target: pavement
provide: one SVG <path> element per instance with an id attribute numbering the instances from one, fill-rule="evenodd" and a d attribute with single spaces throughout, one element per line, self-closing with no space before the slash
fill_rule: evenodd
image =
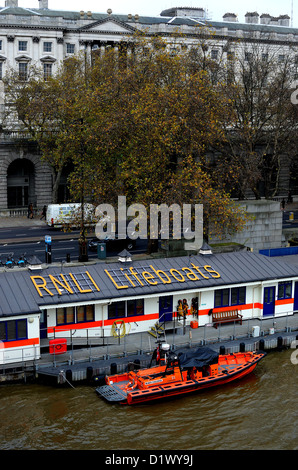
<path id="1" fill-rule="evenodd" d="M 1 216 L 0 212 L 0 228 L 27 227 L 47 227 L 45 220 L 40 220 L 40 216 L 36 216 L 32 219 L 27 218 L 27 216 L 17 216 L 13 217 Z M 294 212 L 298 211 L 298 201 L 286 205 L 284 211 L 286 213 Z M 297 218 L 298 220 L 298 215 Z"/>
<path id="2" fill-rule="evenodd" d="M 30 219 L 24 216 L 12 217 L 6 217 L 0 216 L 0 228 L 4 228 L 23 227 L 32 227 L 36 226 L 41 227 L 46 227 L 46 223 L 45 220 L 40 220 L 40 218 L 36 218 Z"/>

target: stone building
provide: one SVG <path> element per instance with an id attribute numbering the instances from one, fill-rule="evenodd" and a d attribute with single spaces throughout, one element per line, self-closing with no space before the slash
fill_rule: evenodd
<path id="1" fill-rule="evenodd" d="M 118 15 L 109 10 L 105 13 L 62 11 L 50 10 L 47 0 L 38 0 L 38 8 L 20 8 L 17 0 L 6 0 L 5 7 L 0 8 L 0 114 L 4 109 L 4 92 L 2 79 L 5 73 L 10 67 L 14 67 L 24 79 L 27 75 L 29 64 L 35 64 L 43 69 L 45 77 L 55 73 L 59 64 L 67 57 L 82 51 L 89 55 L 94 51 L 103 50 L 107 46 L 118 47 L 136 31 L 145 31 L 148 36 L 157 34 L 167 38 L 178 29 L 184 36 L 184 46 L 189 47 L 197 41 L 198 27 L 205 26 L 212 30 L 212 40 L 215 46 L 210 48 L 210 55 L 215 59 L 218 54 L 228 54 L 230 44 L 238 42 L 241 38 L 252 42 L 265 40 L 284 48 L 286 54 L 291 47 L 298 45 L 298 30 L 289 26 L 290 18 L 286 15 L 282 15 L 278 18 L 273 18 L 269 14 L 247 13 L 243 23 L 239 22 L 237 15 L 228 12 L 221 21 L 212 21 L 205 10 L 201 8 L 171 8 L 154 17 L 146 17 L 136 14 Z M 33 144 L 20 139 L 15 128 L 1 130 L 0 139 L 0 214 L 7 214 L 12 210 L 26 208 L 31 201 L 38 208 L 51 202 L 52 192 L 52 171 L 41 159 L 37 149 Z M 60 203 L 65 197 L 65 187 L 66 179 L 63 179 L 60 190 Z M 266 40 L 261 34 L 266 33 Z"/>

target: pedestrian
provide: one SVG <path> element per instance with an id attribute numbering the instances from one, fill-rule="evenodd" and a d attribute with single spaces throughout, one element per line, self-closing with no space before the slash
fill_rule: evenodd
<path id="1" fill-rule="evenodd" d="M 42 220 L 44 218 L 46 221 L 46 215 L 47 207 L 48 206 L 44 205 L 42 211 L 40 220 Z"/>
<path id="2" fill-rule="evenodd" d="M 288 203 L 292 203 L 293 201 L 293 199 L 292 194 L 290 189 L 288 192 L 288 196 L 287 201 Z"/>
<path id="3" fill-rule="evenodd" d="M 32 219 L 34 218 L 33 209 L 33 205 L 34 204 L 30 203 L 29 208 L 29 218 Z"/>
<path id="4" fill-rule="evenodd" d="M 285 199 L 283 198 L 281 202 L 281 207 L 284 212 L 285 206 Z"/>

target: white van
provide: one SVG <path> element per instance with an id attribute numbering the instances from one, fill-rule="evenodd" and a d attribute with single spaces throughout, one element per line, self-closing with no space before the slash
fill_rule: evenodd
<path id="1" fill-rule="evenodd" d="M 47 210 L 46 221 L 48 226 L 55 228 L 63 227 L 64 225 L 79 226 L 81 218 L 81 203 L 66 203 L 64 204 L 52 204 L 48 205 Z M 91 204 L 84 204 L 85 215 L 84 213 L 85 222 L 87 225 L 94 224 L 94 215 L 95 207 Z"/>

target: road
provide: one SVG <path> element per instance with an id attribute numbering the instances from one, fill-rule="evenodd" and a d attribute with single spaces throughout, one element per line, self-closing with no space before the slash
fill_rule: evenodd
<path id="1" fill-rule="evenodd" d="M 37 227 L 26 227 L 0 228 L 0 258 L 3 263 L 12 252 L 13 258 L 17 262 L 20 256 L 25 253 L 27 259 L 34 255 L 39 258 L 41 262 L 45 262 L 45 236 L 49 234 L 52 238 L 51 252 L 52 254 L 52 262 L 60 262 L 65 261 L 68 253 L 71 261 L 77 261 L 79 253 L 78 244 L 79 231 L 68 232 L 64 233 L 63 231 L 49 229 L 45 226 Z M 130 251 L 132 254 L 145 252 L 147 246 L 146 241 L 138 240 L 135 248 Z M 97 258 L 97 253 L 89 250 L 88 253 L 89 259 Z M 119 252 L 107 252 L 107 257 L 112 256 L 117 256 Z M 87 239 L 95 238 L 94 233 L 90 233 Z"/>
<path id="2" fill-rule="evenodd" d="M 0 260 L 4 263 L 11 252 L 16 262 L 22 254 L 26 252 L 26 257 L 28 258 L 34 255 L 39 258 L 41 262 L 45 262 L 45 236 L 49 234 L 52 238 L 52 262 L 60 262 L 65 261 L 68 253 L 71 261 L 77 261 L 79 252 L 78 249 L 78 243 L 79 231 L 65 232 L 49 228 L 45 225 L 32 226 L 0 227 Z M 294 220 L 290 221 L 290 211 L 283 212 L 283 228 L 298 228 L 298 211 L 293 211 L 294 216 Z M 145 252 L 147 247 L 146 241 L 138 240 L 135 249 L 131 250 L 132 254 Z M 97 258 L 97 254 L 88 250 L 89 259 Z M 119 252 L 107 252 L 107 257 L 112 256 L 117 256 Z M 95 238 L 94 233 L 90 233 L 88 238 Z"/>

